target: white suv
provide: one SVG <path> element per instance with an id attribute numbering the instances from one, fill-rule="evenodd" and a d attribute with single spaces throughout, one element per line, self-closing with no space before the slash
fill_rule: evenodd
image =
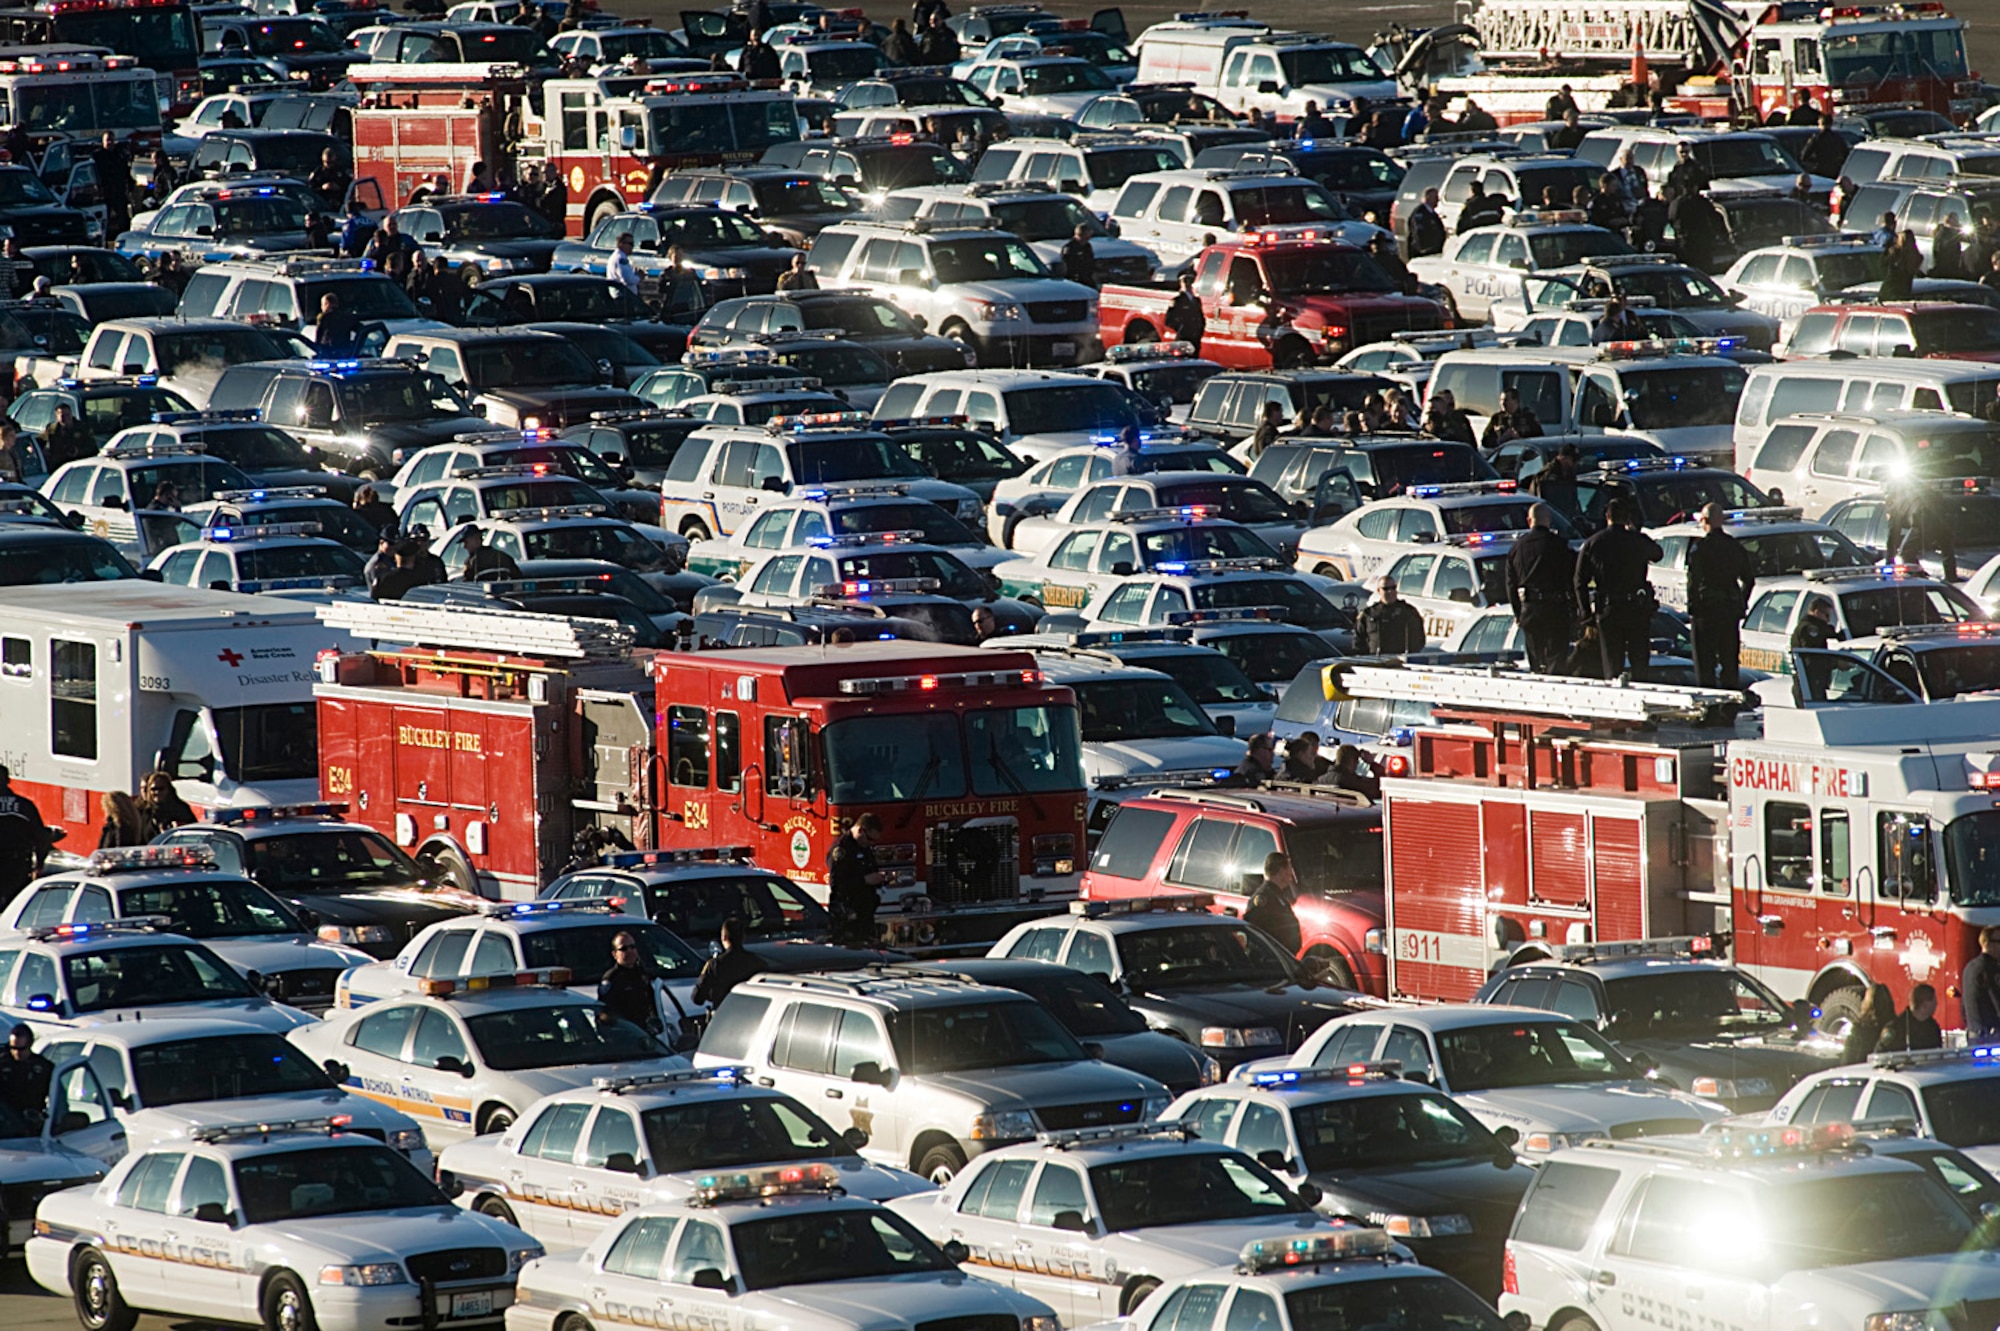
<path id="1" fill-rule="evenodd" d="M 1110 211 L 1124 237 L 1157 253 L 1165 264 L 1197 256 L 1210 241 L 1231 233 L 1253 233 L 1265 227 L 1313 226 L 1323 228 L 1322 237 L 1364 247 L 1377 236 L 1391 234 L 1370 223 L 1351 219 L 1344 206 L 1321 186 L 1308 178 L 1262 169 L 1186 169 L 1135 175 L 1126 181 Z"/>

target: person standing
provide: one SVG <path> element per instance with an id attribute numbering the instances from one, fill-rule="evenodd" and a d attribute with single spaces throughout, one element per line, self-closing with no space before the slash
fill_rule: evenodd
<path id="1" fill-rule="evenodd" d="M 1428 642 L 1422 615 L 1414 606 L 1399 599 L 1397 581 L 1392 575 L 1383 574 L 1377 584 L 1377 598 L 1366 606 L 1358 617 L 1355 635 L 1356 653 L 1362 655 L 1403 655 L 1424 650 Z"/>
<path id="2" fill-rule="evenodd" d="M 1178 280 L 1178 290 L 1167 311 L 1164 320 L 1166 328 L 1175 340 L 1190 343 L 1199 352 L 1206 325 L 1205 315 L 1201 302 L 1193 292 L 1194 274 L 1190 271 L 1181 274 Z"/>
<path id="3" fill-rule="evenodd" d="M 892 28 L 882 45 L 883 59 L 892 66 L 901 67 L 913 65 L 919 57 L 916 42 L 910 31 L 908 21 L 899 17 L 893 21 Z"/>
<path id="4" fill-rule="evenodd" d="M 1790 638 L 1790 646 L 1795 649 L 1826 650 L 1836 637 L 1833 621 L 1833 604 L 1827 596 L 1815 595 L 1810 598 L 1800 619 Z"/>
<path id="5" fill-rule="evenodd" d="M 0 764 L 0 897 L 8 898 L 41 873 L 50 843 L 48 831 L 33 801 L 12 789 L 9 769 Z"/>
<path id="6" fill-rule="evenodd" d="M 1449 236 L 1437 207 L 1441 197 L 1436 186 L 1426 189 L 1419 204 L 1412 212 L 1406 225 L 1406 250 L 1411 259 L 1442 253 Z"/>
<path id="7" fill-rule="evenodd" d="M 1237 787 L 1254 788 L 1261 786 L 1276 776 L 1275 741 L 1267 730 L 1250 736 L 1246 744 L 1245 755 L 1234 770 L 1227 784 Z"/>
<path id="8" fill-rule="evenodd" d="M 693 992 L 694 1002 L 712 1007 L 719 1005 L 738 984 L 769 969 L 762 958 L 748 952 L 744 945 L 745 923 L 741 918 L 733 915 L 724 920 L 720 928 L 720 950 L 705 963 Z"/>
<path id="9" fill-rule="evenodd" d="M 1743 544 L 1727 532 L 1725 511 L 1720 503 L 1710 502 L 1698 514 L 1702 534 L 1691 543 L 1687 556 L 1688 600 L 1693 640 L 1697 687 L 1738 690 L 1741 624 L 1748 607 L 1755 581 L 1754 561 Z"/>
<path id="10" fill-rule="evenodd" d="M 1697 190 L 1685 190 L 1670 182 L 1674 197 L 1668 206 L 1668 218 L 1674 229 L 1679 257 L 1691 266 L 1706 272 L 1712 265 L 1717 244 L 1724 236 L 1724 224 L 1720 215 L 1705 193 Z"/>
<path id="11" fill-rule="evenodd" d="M 1913 283 L 1922 262 L 1913 231 L 1894 233 L 1883 254 L 1882 276 L 1878 286 L 1878 303 L 1912 299 Z"/>
<path id="12" fill-rule="evenodd" d="M 348 191 L 352 183 L 352 176 L 341 163 L 337 147 L 328 146 L 323 152 L 320 163 L 308 176 L 306 183 L 316 197 L 320 211 L 330 215 L 338 215 L 346 205 Z"/>
<path id="13" fill-rule="evenodd" d="M 663 1036 L 665 1028 L 655 988 L 655 978 L 643 955 L 636 934 L 622 929 L 612 940 L 613 965 L 602 975 L 598 988 L 598 1000 L 609 1013 L 634 1024 L 656 1036 Z"/>
<path id="14" fill-rule="evenodd" d="M 776 289 L 781 292 L 818 290 L 819 286 L 815 274 L 809 266 L 806 254 L 801 252 L 794 254 L 788 269 L 777 278 Z"/>
<path id="15" fill-rule="evenodd" d="M 865 812 L 858 816 L 827 853 L 828 904 L 832 919 L 831 942 L 849 947 L 874 947 L 879 941 L 875 926 L 875 914 L 880 902 L 879 888 L 886 880 L 886 874 L 876 866 L 874 847 L 881 837 L 881 822 L 877 813 Z"/>
<path id="16" fill-rule="evenodd" d="M 930 15 L 928 23 L 922 30 L 919 40 L 920 57 L 926 65 L 944 65 L 956 63 L 961 57 L 962 52 L 956 36 L 946 24 L 943 14 L 935 8 Z"/>
<path id="17" fill-rule="evenodd" d="M 1839 180 L 1851 147 L 1845 137 L 1834 130 L 1834 117 L 1829 114 L 1821 113 L 1815 122 L 1819 129 L 1805 144 L 1799 156 L 1800 163 L 1812 174 Z"/>
<path id="18" fill-rule="evenodd" d="M 1638 341 L 1646 339 L 1646 329 L 1643 321 L 1628 305 L 1623 295 L 1615 292 L 1608 298 L 1605 309 L 1592 333 L 1592 344 L 1597 345 L 1625 341 Z"/>
<path id="19" fill-rule="evenodd" d="M 97 849 L 107 849 L 143 846 L 152 839 L 137 803 L 131 795 L 122 791 L 104 791 L 99 799 L 103 820 Z"/>
<path id="20" fill-rule="evenodd" d="M 1790 126 L 1811 126 L 1820 122 L 1821 112 L 1813 104 L 1811 94 L 1807 89 L 1796 89 L 1793 94 L 1793 103 L 1785 123 Z"/>
<path id="21" fill-rule="evenodd" d="M 1929 276 L 1942 279 L 1962 279 L 1965 275 L 1963 260 L 1963 239 L 1955 212 L 1949 212 L 1936 223 L 1932 239 L 1932 254 Z"/>
<path id="22" fill-rule="evenodd" d="M 1606 505 L 1607 527 L 1586 540 L 1578 554 L 1574 602 L 1587 614 L 1595 615 L 1605 679 L 1615 679 L 1628 671 L 1633 681 L 1645 680 L 1650 664 L 1651 620 L 1657 602 L 1648 577 L 1648 566 L 1662 557 L 1661 546 L 1639 529 L 1637 509 L 1633 500 L 1621 496 Z"/>
<path id="23" fill-rule="evenodd" d="M 1888 498 L 1889 531 L 1886 549 L 1893 560 L 1914 565 L 1919 564 L 1924 554 L 1934 550 L 1938 552 L 1946 581 L 1957 581 L 1956 548 L 1949 503 L 1935 485 L 1921 478 L 1905 478 L 1891 488 Z"/>
<path id="24" fill-rule="evenodd" d="M 1674 188 L 1678 196 L 1683 197 L 1704 193 L 1712 183 L 1710 175 L 1693 156 L 1691 145 L 1684 141 L 1676 145 L 1676 163 L 1669 173 L 1666 184 Z"/>
<path id="25" fill-rule="evenodd" d="M 345 307 L 336 293 L 329 291 L 323 295 L 314 331 L 314 343 L 321 351 L 333 355 L 344 355 L 354 352 L 360 339 L 360 319 Z"/>
<path id="26" fill-rule="evenodd" d="M 171 772 L 163 768 L 149 773 L 142 782 L 137 798 L 139 810 L 153 836 L 197 821 L 194 811 L 178 794 Z"/>
<path id="27" fill-rule="evenodd" d="M 1470 194 L 1462 206 L 1455 233 L 1461 236 L 1476 228 L 1499 223 L 1505 211 L 1505 200 L 1498 196 L 1485 193 L 1482 182 L 1475 178 L 1470 184 Z"/>
<path id="28" fill-rule="evenodd" d="M 1573 523 L 1581 517 L 1581 505 L 1578 484 L 1580 469 L 1580 453 L 1574 442 L 1565 442 L 1539 471 L 1532 474 L 1521 486 L 1555 509 L 1558 514 Z"/>
<path id="29" fill-rule="evenodd" d="M 1554 152 L 1571 153 L 1581 144 L 1586 133 L 1580 123 L 1578 112 L 1572 107 L 1562 113 L 1561 127 L 1548 134 L 1547 141 L 1549 149 Z"/>
<path id="30" fill-rule="evenodd" d="M 628 230 L 619 233 L 616 238 L 614 248 L 607 262 L 606 277 L 610 282 L 624 287 L 636 296 L 641 293 L 641 280 L 633 258 L 635 241 L 633 233 Z"/>
<path id="31" fill-rule="evenodd" d="M 1563 120 L 1567 117 L 1578 113 L 1580 109 L 1575 99 L 1571 85 L 1564 83 L 1556 94 L 1549 97 L 1545 105 L 1545 120 L 1552 122 Z"/>
<path id="32" fill-rule="evenodd" d="M 1861 1011 L 1852 1019 L 1842 1050 L 1841 1065 L 1865 1064 L 1875 1051 L 1884 1031 L 1894 1022 L 1896 1015 L 1894 1002 L 1886 987 L 1880 984 L 1871 984 L 1866 991 Z"/>
<path id="33" fill-rule="evenodd" d="M 1516 541 L 1505 562 L 1508 596 L 1524 638 L 1529 671 L 1539 674 L 1560 674 L 1574 635 L 1575 557 L 1567 542 L 1553 530 L 1555 514 L 1549 502 L 1538 502 L 1529 509 L 1530 530 Z"/>
<path id="34" fill-rule="evenodd" d="M 110 244 L 131 226 L 132 161 L 129 151 L 112 132 L 106 131 L 102 136 L 100 146 L 90 152 L 106 207 L 105 243 Z"/>
<path id="35" fill-rule="evenodd" d="M 1095 270 L 1095 253 L 1091 240 L 1089 227 L 1080 223 L 1074 229 L 1072 236 L 1065 244 L 1060 253 L 1064 277 L 1068 280 L 1093 288 L 1098 285 Z"/>
<path id="36" fill-rule="evenodd" d="M 1281 851 L 1273 851 L 1266 855 L 1262 870 L 1262 881 L 1248 899 L 1243 916 L 1244 922 L 1259 929 L 1276 941 L 1289 956 L 1297 957 L 1302 947 L 1302 930 L 1294 909 L 1298 893 L 1298 881 L 1290 857 Z"/>
<path id="37" fill-rule="evenodd" d="M 1919 983 L 1913 986 L 1908 1007 L 1893 1018 L 1883 1029 L 1873 1052 L 1898 1052 L 1942 1049 L 1943 1044 L 1942 1034 L 1935 1015 L 1939 1004 L 1935 987 L 1928 983 Z"/>
<path id="38" fill-rule="evenodd" d="M 80 421 L 73 406 L 67 401 L 57 402 L 52 419 L 39 436 L 44 462 L 52 472 L 65 463 L 90 456 L 97 451 L 97 442 L 90 429 Z"/>
<path id="39" fill-rule="evenodd" d="M 1476 444 L 1476 437 L 1468 415 L 1456 407 L 1455 396 L 1450 389 L 1434 388 L 1430 393 L 1422 426 L 1423 432 L 1441 440 L 1453 440 L 1470 446 Z"/>
<path id="40" fill-rule="evenodd" d="M 1968 1043 L 1981 1044 L 2000 1039 L 2000 926 L 1985 926 L 1979 933 L 1980 951 L 1968 962 L 1961 975 L 1962 1015 Z"/>
<path id="41" fill-rule="evenodd" d="M 475 525 L 468 525 L 463 541 L 466 558 L 460 580 L 469 582 L 485 580 L 496 576 L 501 579 L 520 579 L 521 573 L 519 565 L 509 554 L 486 543 L 484 531 Z"/>
<path id="42" fill-rule="evenodd" d="M 1481 447 L 1489 452 L 1514 439 L 1538 437 L 1542 435 L 1543 429 L 1536 415 L 1522 404 L 1517 389 L 1509 386 L 1502 389 L 1499 410 L 1489 418 L 1481 439 Z"/>
<path id="43" fill-rule="evenodd" d="M 46 1116 L 48 1095 L 54 1068 L 49 1059 L 33 1050 L 34 1032 L 26 1023 L 17 1023 L 10 1032 L 6 1059 L 0 1059 L 0 1100 L 20 1113 L 32 1123 L 39 1123 Z"/>

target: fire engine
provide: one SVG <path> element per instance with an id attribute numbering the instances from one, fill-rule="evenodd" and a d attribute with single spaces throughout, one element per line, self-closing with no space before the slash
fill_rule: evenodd
<path id="1" fill-rule="evenodd" d="M 322 791 L 459 885 L 493 898 L 528 899 L 565 867 L 581 834 L 668 852 L 728 843 L 807 886 L 824 886 L 826 853 L 851 819 L 872 810 L 884 824 L 876 859 L 894 879 L 884 894 L 912 911 L 885 921 L 900 942 L 941 942 L 952 908 L 1004 910 L 1074 890 L 1085 813 L 1079 735 L 1072 692 L 1045 681 L 1031 654 L 901 642 L 709 652 L 633 653 L 626 630 L 605 621 L 390 603 L 338 602 L 317 611 L 328 623 L 379 643 L 373 651 L 327 655 L 318 662 Z M 989 941 L 1014 921 L 984 918 Z"/>
<path id="2" fill-rule="evenodd" d="M 1572 943 L 1687 935 L 1707 938 L 1784 995 L 1809 1001 L 1835 1029 L 1857 1012 L 1868 984 L 1881 983 L 1904 1005 L 1916 982 L 1936 984 L 1947 1023 L 1957 1015 L 1955 978 L 1978 948 L 1978 929 L 2000 919 L 2000 741 L 2000 700 L 1985 695 L 1935 703 L 1801 702 L 1790 678 L 1763 685 L 1762 736 L 1746 737 L 1726 721 L 1740 694 L 1457 669 L 1330 666 L 1326 685 L 1339 696 L 1423 700 L 1434 720 L 1413 735 L 1409 776 L 1382 782 L 1391 995 L 1456 1001 L 1469 997 L 1495 966 Z M 1873 668 L 1844 654 L 1820 653 L 1856 679 Z M 1905 697 L 1885 676 L 1878 697 Z"/>
<path id="3" fill-rule="evenodd" d="M 353 116 L 356 177 L 375 180 L 394 207 L 443 174 L 455 183 L 467 179 L 474 161 L 512 160 L 522 173 L 531 165 L 559 175 L 567 187 L 567 234 L 584 236 L 603 219 L 645 201 L 652 170 L 755 161 L 770 145 L 801 137 L 794 97 L 774 84 L 753 83 L 728 70 L 663 76 L 638 83 L 628 76 L 529 81 L 526 70 L 510 66 L 425 64 L 361 66 L 347 72 L 363 97 Z"/>
<path id="4" fill-rule="evenodd" d="M 1567 84 L 1584 110 L 1601 110 L 1648 68 L 1668 80 L 1668 110 L 1716 118 L 1754 111 L 1760 123 L 1774 109 L 1789 109 L 1794 91 L 1804 89 L 1819 108 L 1840 114 L 1893 105 L 1918 105 L 1966 121 L 1977 109 L 1977 77 L 1967 71 L 1963 23 L 1934 0 L 1898 4 L 1768 5 L 1741 0 L 1699 5 L 1686 0 L 1487 0 L 1470 16 L 1481 72 L 1437 79 L 1438 91 L 1451 98 L 1471 97 L 1504 124 L 1542 120 L 1548 98 Z"/>
<path id="5" fill-rule="evenodd" d="M 158 111 L 179 117 L 190 113 L 203 95 L 199 64 L 199 42 L 196 18 L 187 0 L 39 0 L 35 3 L 0 9 L 0 47 L 58 46 L 96 48 L 102 53 L 119 53 L 146 70 L 155 111 L 152 127 L 158 129 Z M 107 123 L 97 129 L 119 130 L 130 127 Z M 31 121 L 26 123 L 31 132 L 43 132 Z"/>
<path id="6" fill-rule="evenodd" d="M 320 649 L 351 641 L 325 628 L 298 602 L 135 580 L 0 588 L 0 764 L 10 769 L 14 788 L 34 801 L 49 827 L 63 831 L 67 849 L 87 855 L 97 845 L 103 792 L 135 792 L 144 776 L 163 765 L 176 774 L 179 793 L 197 808 L 293 804 L 316 797 L 311 668 Z"/>

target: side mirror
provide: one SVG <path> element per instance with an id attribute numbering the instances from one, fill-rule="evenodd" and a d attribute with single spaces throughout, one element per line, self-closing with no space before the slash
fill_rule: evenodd
<path id="1" fill-rule="evenodd" d="M 599 359 L 595 364 L 601 381 L 608 384 L 615 379 L 615 368 L 609 359 Z"/>
<path id="2" fill-rule="evenodd" d="M 1469 588 L 1458 587 L 1451 590 L 1448 598 L 1455 603 L 1471 603 L 1474 598 L 1473 593 Z"/>
<path id="3" fill-rule="evenodd" d="M 1518 1145 L 1520 1138 L 1518 1130 L 1510 1125 L 1504 1125 L 1494 1130 L 1493 1135 L 1500 1143 L 1511 1150 Z"/>
<path id="4" fill-rule="evenodd" d="M 851 174 L 842 174 L 835 177 L 834 183 L 838 186 L 846 188 L 859 188 L 860 182 Z"/>
<path id="5" fill-rule="evenodd" d="M 1236 717 L 1232 715 L 1225 715 L 1214 720 L 1218 734 L 1230 738 L 1234 738 L 1236 733 Z"/>
<path id="6" fill-rule="evenodd" d="M 1094 1060 L 1102 1060 L 1106 1054 L 1103 1045 L 1097 1042 L 1084 1042 L 1083 1047 L 1087 1055 Z"/>
<path id="7" fill-rule="evenodd" d="M 840 1141 L 852 1151 L 857 1153 L 867 1145 L 870 1139 L 869 1134 L 858 1127 L 851 1127 L 840 1135 Z"/>
<path id="8" fill-rule="evenodd" d="M 955 1264 L 961 1264 L 969 1259 L 969 1249 L 963 1242 L 953 1239 L 944 1243 L 941 1249 L 947 1260 Z"/>
<path id="9" fill-rule="evenodd" d="M 446 1055 L 437 1059 L 434 1065 L 436 1070 L 454 1073 L 464 1078 L 471 1078 L 474 1073 L 472 1066 L 467 1062 L 455 1056 Z"/>
<path id="10" fill-rule="evenodd" d="M 212 237 L 214 233 L 214 228 L 210 225 L 198 225 L 196 228 L 196 235 L 204 237 Z"/>
<path id="11" fill-rule="evenodd" d="M 608 1171 L 624 1173 L 640 1177 L 645 1177 L 645 1171 L 632 1154 L 625 1152 L 619 1152 L 608 1156 L 604 1166 Z"/>
<path id="12" fill-rule="evenodd" d="M 123 510 L 127 508 L 127 504 L 122 496 L 106 496 L 103 506 L 115 510 Z"/>
<path id="13" fill-rule="evenodd" d="M 789 484 L 783 477 L 777 476 L 765 477 L 759 486 L 762 491 L 780 494 L 786 493 L 789 489 Z"/>
<path id="14" fill-rule="evenodd" d="M 619 141 L 621 149 L 628 153 L 635 151 L 638 145 L 638 134 L 636 126 L 628 124 L 620 126 L 619 135 Z"/>
<path id="15" fill-rule="evenodd" d="M 1322 1189 L 1317 1185 L 1310 1182 L 1303 1182 L 1294 1191 L 1299 1200 L 1308 1207 L 1317 1207 L 1324 1197 Z"/>
<path id="16" fill-rule="evenodd" d="M 1119 560 L 1113 563 L 1109 571 L 1113 576 L 1122 578 L 1134 576 L 1134 568 L 1130 561 Z"/>
<path id="17" fill-rule="evenodd" d="M 1058 182 L 1058 190 L 1063 193 L 1080 194 L 1086 192 L 1087 187 L 1083 181 L 1076 179 L 1065 179 Z"/>
<path id="18" fill-rule="evenodd" d="M 1274 1172 L 1288 1172 L 1292 1163 L 1288 1155 L 1282 1149 L 1272 1148 L 1258 1152 L 1257 1157 L 1258 1162 Z"/>
<path id="19" fill-rule="evenodd" d="M 301 923 L 308 932 L 317 932 L 322 922 L 319 913 L 308 908 L 295 908 L 295 912 Z"/>
<path id="20" fill-rule="evenodd" d="M 880 1064 L 872 1062 L 863 1062 L 855 1066 L 850 1079 L 858 1083 L 890 1088 L 893 1080 L 893 1070 L 883 1068 Z"/>
<path id="21" fill-rule="evenodd" d="M 253 969 L 245 973 L 245 980 L 252 989 L 260 994 L 266 992 L 265 979 L 260 972 Z"/>
<path id="22" fill-rule="evenodd" d="M 452 1170 L 440 1170 L 438 1176 L 437 1182 L 440 1189 L 449 1198 L 455 1200 L 465 1192 L 465 1187 Z"/>
<path id="23" fill-rule="evenodd" d="M 198 1204 L 193 1214 L 193 1218 L 196 1222 L 215 1224 L 227 1223 L 230 1217 L 224 1203 L 211 1201 Z"/>
<path id="24" fill-rule="evenodd" d="M 1257 90 L 1260 94 L 1269 95 L 1279 95 L 1281 91 L 1280 84 L 1275 80 L 1262 80 L 1257 86 Z"/>
<path id="25" fill-rule="evenodd" d="M 146 373 L 145 367 L 142 362 L 126 362 L 122 368 L 122 374 L 129 376 L 138 376 Z"/>
<path id="26" fill-rule="evenodd" d="M 350 1078 L 350 1069 L 343 1063 L 336 1060 L 329 1059 L 322 1063 L 322 1069 L 330 1080 L 337 1085 L 343 1084 Z"/>
<path id="27" fill-rule="evenodd" d="M 695 1272 L 690 1283 L 696 1288 L 733 1292 L 733 1285 L 720 1269 L 712 1268 L 703 1268 Z"/>
<path id="28" fill-rule="evenodd" d="M 1052 1220 L 1052 1227 L 1059 1231 L 1078 1233 L 1090 1233 L 1090 1227 L 1083 1214 L 1075 1210 L 1064 1210 L 1056 1213 Z"/>

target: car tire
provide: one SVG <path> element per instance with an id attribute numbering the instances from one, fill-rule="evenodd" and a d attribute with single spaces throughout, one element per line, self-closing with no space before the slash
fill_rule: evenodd
<path id="1" fill-rule="evenodd" d="M 1136 321 L 1128 324 L 1124 339 L 1125 345 L 1143 345 L 1159 342 L 1159 335 L 1152 325 L 1143 321 Z"/>
<path id="2" fill-rule="evenodd" d="M 1141 1277 L 1125 1287 L 1120 1298 L 1120 1316 L 1127 1316 L 1156 1289 L 1161 1285 L 1162 1281 L 1149 1277 Z"/>
<path id="3" fill-rule="evenodd" d="M 1273 350 L 1272 359 L 1274 369 L 1295 369 L 1312 367 L 1314 359 L 1310 346 L 1298 337 L 1289 337 L 1281 340 Z"/>
<path id="4" fill-rule="evenodd" d="M 1357 989 L 1356 978 L 1346 960 L 1330 948 L 1321 947 L 1310 951 L 1304 959 L 1309 966 L 1317 967 L 1320 972 L 1318 977 L 1323 983 L 1338 988 L 1352 990 Z"/>
<path id="5" fill-rule="evenodd" d="M 938 1187 L 945 1187 L 967 1164 L 967 1155 L 956 1143 L 947 1142 L 932 1147 L 925 1152 L 918 1162 L 917 1173 Z"/>
<path id="6" fill-rule="evenodd" d="M 1551 1328 L 1550 1331 L 1599 1331 L 1597 1325 L 1588 1317 L 1580 1314 L 1576 1314 L 1566 1318 Z"/>
<path id="7" fill-rule="evenodd" d="M 86 1331 L 131 1331 L 139 1317 L 138 1312 L 125 1304 L 107 1258 L 97 1249 L 86 1249 L 75 1261 L 72 1280 L 73 1300 L 78 1321 Z"/>
<path id="8" fill-rule="evenodd" d="M 945 324 L 940 330 L 943 337 L 965 347 L 976 349 L 976 341 L 968 325 L 957 319 Z"/>
<path id="9" fill-rule="evenodd" d="M 316 1319 L 304 1283 L 291 1272 L 280 1272 L 269 1281 L 261 1303 L 263 1331 L 316 1331 Z"/>
<path id="10" fill-rule="evenodd" d="M 517 1114 L 510 1108 L 503 1105 L 493 1107 L 485 1113 L 480 1129 L 481 1134 L 491 1134 L 503 1132 L 510 1128 L 516 1120 Z"/>
<path id="11" fill-rule="evenodd" d="M 504 1198 L 488 1194 L 478 1200 L 473 1209 L 479 1213 L 519 1228 L 518 1219 Z"/>
<path id="12" fill-rule="evenodd" d="M 1858 987 L 1846 986 L 1834 990 L 1823 997 L 1816 1005 L 1821 1011 L 1814 1024 L 1823 1035 L 1844 1039 L 1863 1010 L 1865 999 L 1865 992 Z"/>
<path id="13" fill-rule="evenodd" d="M 690 519 L 681 526 L 680 534 L 691 542 L 705 541 L 713 538 L 705 524 L 695 519 Z"/>

